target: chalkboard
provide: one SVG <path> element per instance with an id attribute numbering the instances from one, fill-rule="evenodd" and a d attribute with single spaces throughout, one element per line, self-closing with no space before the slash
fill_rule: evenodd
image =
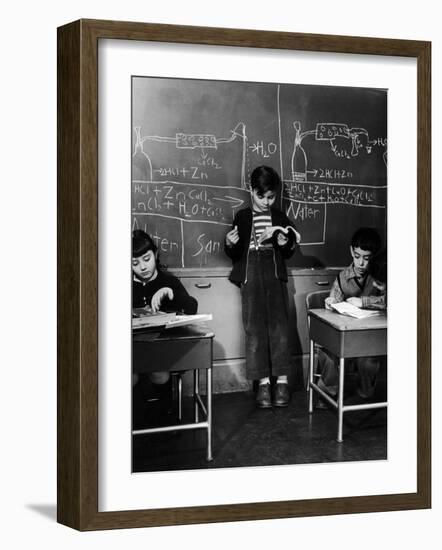
<path id="1" fill-rule="evenodd" d="M 132 226 L 149 232 L 157 244 L 162 262 L 170 267 L 188 267 L 207 268 L 232 265 L 223 250 L 224 238 L 238 209 L 249 206 L 250 174 L 256 166 L 265 164 L 274 167 L 281 176 L 283 184 L 277 199 L 278 206 L 292 219 L 302 235 L 302 244 L 288 265 L 302 267 L 343 266 L 349 262 L 348 243 L 352 233 L 360 226 L 376 226 L 385 244 L 387 215 L 387 91 L 378 89 L 328 86 L 132 77 L 133 154 L 132 159 Z"/>

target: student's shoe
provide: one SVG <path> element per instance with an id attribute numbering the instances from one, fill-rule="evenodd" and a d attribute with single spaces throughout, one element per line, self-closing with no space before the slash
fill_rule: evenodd
<path id="1" fill-rule="evenodd" d="M 329 395 L 333 398 L 336 398 L 337 396 L 338 391 L 337 386 L 326 386 L 322 378 L 319 378 L 317 382 L 317 386 L 323 391 Z"/>
<path id="2" fill-rule="evenodd" d="M 158 401 L 159 412 L 161 416 L 170 416 L 174 411 L 174 406 L 172 394 L 172 378 L 169 378 L 169 380 L 163 384 L 158 384 L 152 383 L 153 390 L 152 395 L 151 401 Z"/>
<path id="3" fill-rule="evenodd" d="M 328 403 L 324 401 L 322 397 L 318 397 L 315 403 L 314 404 L 314 409 L 319 410 L 328 410 L 329 408 L 329 407 Z"/>
<path id="4" fill-rule="evenodd" d="M 276 383 L 274 388 L 273 401 L 273 405 L 277 407 L 284 407 L 288 406 L 290 399 L 290 394 L 289 389 L 287 383 Z"/>
<path id="5" fill-rule="evenodd" d="M 375 392 L 375 390 L 374 389 L 368 393 L 364 393 L 360 388 L 357 388 L 356 393 L 360 399 L 361 398 L 364 401 L 369 401 L 373 399 Z"/>
<path id="6" fill-rule="evenodd" d="M 259 384 L 256 399 L 256 403 L 258 408 L 271 408 L 272 405 L 270 387 L 270 383 L 264 384 Z"/>

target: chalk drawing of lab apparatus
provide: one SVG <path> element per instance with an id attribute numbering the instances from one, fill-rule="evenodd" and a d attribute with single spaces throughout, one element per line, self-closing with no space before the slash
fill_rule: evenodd
<path id="1" fill-rule="evenodd" d="M 336 157 L 343 157 L 349 159 L 359 156 L 361 149 L 364 149 L 367 154 L 371 153 L 374 146 L 381 146 L 385 149 L 383 155 L 383 162 L 387 165 L 387 143 L 386 139 L 377 139 L 371 140 L 368 131 L 363 128 L 349 128 L 347 124 L 325 122 L 317 124 L 315 129 L 301 132 L 301 122 L 296 120 L 293 124 L 295 130 L 295 134 L 291 164 L 291 177 L 293 182 L 303 182 L 307 181 L 307 174 L 317 172 L 314 170 L 309 170 L 306 152 L 302 145 L 302 141 L 308 136 L 314 136 L 315 141 L 328 141 L 331 150 Z M 339 142 L 343 143 L 343 147 L 339 147 Z"/>
<path id="2" fill-rule="evenodd" d="M 196 134 L 176 133 L 175 137 L 155 136 L 141 136 L 141 127 L 137 126 L 134 129 L 136 138 L 133 155 L 133 170 L 132 179 L 149 182 L 153 182 L 153 172 L 151 159 L 144 149 L 144 143 L 151 141 L 162 143 L 174 143 L 177 149 L 200 149 L 204 158 L 206 151 L 212 149 L 217 149 L 222 146 L 239 140 L 242 152 L 241 163 L 241 189 L 247 189 L 246 174 L 246 164 L 247 144 L 246 127 L 243 122 L 239 122 L 231 132 L 229 137 L 217 138 L 214 134 L 204 133 Z"/>

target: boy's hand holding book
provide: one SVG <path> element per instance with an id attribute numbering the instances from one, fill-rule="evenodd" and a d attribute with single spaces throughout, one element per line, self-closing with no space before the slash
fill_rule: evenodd
<path id="1" fill-rule="evenodd" d="M 277 244 L 280 246 L 284 246 L 288 241 L 288 237 L 281 232 L 279 232 L 277 236 Z"/>
<path id="2" fill-rule="evenodd" d="M 236 244 L 239 240 L 238 228 L 236 225 L 232 230 L 227 233 L 226 238 L 226 244 L 229 248 Z"/>
<path id="3" fill-rule="evenodd" d="M 275 232 L 278 232 L 277 241 L 278 245 L 283 246 L 287 243 L 288 239 L 288 234 L 290 230 L 294 233 L 297 245 L 301 241 L 301 237 L 299 233 L 291 226 L 284 227 L 280 226 L 272 226 L 267 228 L 266 228 L 260 236 L 258 243 L 260 244 L 267 240 L 271 238 Z"/>

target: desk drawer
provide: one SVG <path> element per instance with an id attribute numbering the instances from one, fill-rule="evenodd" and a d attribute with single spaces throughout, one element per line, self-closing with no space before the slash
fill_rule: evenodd
<path id="1" fill-rule="evenodd" d="M 212 354 L 211 349 L 212 342 L 210 338 L 204 339 L 191 339 L 171 341 L 172 340 L 159 340 L 140 342 L 133 341 L 133 373 L 159 371 L 179 371 L 208 368 L 211 364 L 211 358 Z"/>
<path id="2" fill-rule="evenodd" d="M 188 292 L 198 300 L 198 311 L 202 313 L 212 313 L 213 321 L 206 323 L 215 334 L 214 343 L 214 360 L 224 360 L 245 358 L 244 333 L 241 310 L 241 297 L 239 288 L 229 282 L 227 276 L 187 277 L 180 274 L 180 279 Z M 330 289 L 333 282 L 339 270 L 329 269 L 320 274 L 305 272 L 301 275 L 291 273 L 288 278 L 289 322 L 292 338 L 293 354 L 298 355 L 308 353 L 308 331 L 305 298 L 307 293 L 319 290 Z"/>
<path id="3" fill-rule="evenodd" d="M 198 312 L 203 313 L 212 313 L 213 320 L 206 323 L 215 334 L 214 343 L 214 360 L 234 359 L 245 357 L 244 340 L 244 335 L 241 312 L 241 297 L 239 288 L 231 283 L 226 277 L 196 277 L 188 278 L 182 277 L 181 281 L 189 293 L 198 300 Z"/>
<path id="4" fill-rule="evenodd" d="M 310 333 L 313 340 L 331 352 L 337 357 L 349 358 L 382 356 L 387 355 L 387 328 L 369 328 L 361 330 L 340 330 L 317 318 L 311 315 L 310 320 Z"/>

